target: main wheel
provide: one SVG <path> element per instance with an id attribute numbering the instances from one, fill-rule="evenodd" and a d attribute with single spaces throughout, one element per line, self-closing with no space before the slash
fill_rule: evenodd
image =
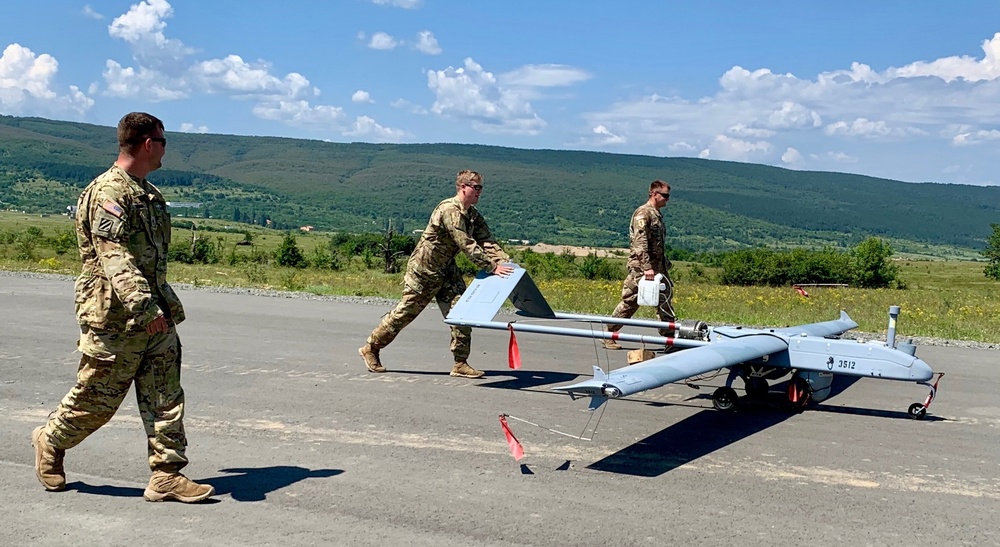
<path id="1" fill-rule="evenodd" d="M 914 419 L 919 420 L 925 417 L 927 412 L 926 408 L 923 404 L 919 403 L 914 403 L 909 406 L 908 411 L 909 416 Z"/>
<path id="2" fill-rule="evenodd" d="M 748 397 L 758 399 L 762 399 L 766 397 L 769 387 L 767 380 L 760 377 L 749 377 L 745 379 L 745 390 Z"/>
<path id="3" fill-rule="evenodd" d="M 735 390 L 729 387 L 720 387 L 713 393 L 713 405 L 715 409 L 722 411 L 727 411 L 732 410 L 735 406 L 738 396 Z"/>
<path id="4" fill-rule="evenodd" d="M 788 398 L 794 408 L 800 411 L 804 409 L 808 403 L 810 392 L 810 386 L 806 380 L 798 376 L 794 376 L 789 383 L 787 392 Z"/>

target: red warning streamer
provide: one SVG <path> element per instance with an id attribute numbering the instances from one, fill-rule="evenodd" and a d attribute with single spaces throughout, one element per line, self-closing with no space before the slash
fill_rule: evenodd
<path id="1" fill-rule="evenodd" d="M 516 370 L 521 368 L 521 358 L 512 323 L 508 323 L 508 328 L 510 335 L 508 347 L 508 362 L 509 368 Z"/>
<path id="2" fill-rule="evenodd" d="M 504 433 L 512 455 L 516 461 L 520 461 L 524 455 L 523 447 L 522 446 L 508 426 L 506 419 L 507 414 L 500 414 L 499 419 L 501 427 Z"/>

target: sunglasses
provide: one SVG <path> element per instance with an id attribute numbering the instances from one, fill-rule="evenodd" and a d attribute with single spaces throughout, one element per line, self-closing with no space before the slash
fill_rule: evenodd
<path id="1" fill-rule="evenodd" d="M 483 185 L 479 184 L 466 184 L 465 186 L 469 187 L 475 190 L 476 191 L 482 191 L 483 189 Z"/>
<path id="2" fill-rule="evenodd" d="M 670 198 L 670 194 L 669 192 L 665 193 L 661 192 L 657 192 L 659 195 L 665 199 L 669 199 Z"/>
<path id="3" fill-rule="evenodd" d="M 150 140 L 155 142 L 159 142 L 164 146 L 166 146 L 168 140 L 164 137 L 146 137 Z"/>

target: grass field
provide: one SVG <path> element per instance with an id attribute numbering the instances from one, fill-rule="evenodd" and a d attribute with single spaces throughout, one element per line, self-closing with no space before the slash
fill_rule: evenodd
<path id="1" fill-rule="evenodd" d="M 840 309 L 846 310 L 864 332 L 885 332 L 889 305 L 900 305 L 902 310 L 898 325 L 900 336 L 923 336 L 1000 343 L 1000 282 L 988 280 L 983 274 L 984 263 L 968 261 L 929 261 L 899 260 L 900 276 L 907 284 L 907 290 L 832 288 L 807 288 L 809 296 L 804 298 L 791 288 L 745 287 L 724 286 L 711 282 L 712 269 L 680 262 L 672 272 L 675 279 L 675 308 L 682 319 L 701 319 L 710 324 L 741 324 L 759 326 L 782 326 L 835 319 Z M 221 264 L 193 265 L 174 263 L 170 265 L 170 281 L 203 286 L 242 286 L 310 292 L 316 294 L 399 298 L 402 274 L 386 274 L 364 268 L 357 257 L 341 271 L 284 268 L 268 264 L 246 264 L 231 266 Z M 575 279 L 542 280 L 537 283 L 555 310 L 609 315 L 617 302 L 621 282 Z M 61 255 L 48 248 L 35 248 L 30 259 L 18 258 L 17 242 L 5 243 L 0 238 L 0 269 L 52 272 L 76 275 L 80 263 L 74 247 Z M 37 226 L 47 238 L 72 230 L 72 221 L 64 216 L 40 217 L 0 211 L 0 235 L 20 232 Z M 252 231 L 254 244 L 263 252 L 273 252 L 280 244 L 285 234 L 260 228 L 241 226 Z M 219 242 L 227 249 L 244 239 L 244 234 L 199 230 L 198 235 Z M 328 234 L 297 234 L 297 244 L 306 253 L 329 242 Z M 212 225 L 221 228 L 233 223 L 197 219 L 198 225 Z M 176 229 L 174 239 L 190 238 L 189 229 Z M 650 309 L 640 309 L 639 316 L 653 317 Z"/>

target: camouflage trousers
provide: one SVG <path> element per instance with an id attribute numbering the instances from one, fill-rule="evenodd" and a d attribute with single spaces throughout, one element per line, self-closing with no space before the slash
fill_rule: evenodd
<path id="1" fill-rule="evenodd" d="M 645 274 L 641 271 L 630 270 L 623 284 L 621 300 L 612 313 L 612 317 L 623 318 L 631 318 L 639 308 L 638 301 L 638 283 Z M 676 315 L 672 306 L 673 284 L 668 272 L 662 272 L 665 289 L 660 291 L 659 298 L 659 304 L 656 309 L 656 314 L 659 321 L 666 322 L 676 322 Z M 609 325 L 605 328 L 610 332 L 615 332 L 621 329 L 622 325 Z M 674 332 L 666 329 L 659 329 L 659 335 L 664 336 L 672 336 Z"/>
<path id="2" fill-rule="evenodd" d="M 147 438 L 149 467 L 154 471 L 178 471 L 188 463 L 185 453 L 187 442 L 183 426 L 184 394 L 180 384 L 181 345 L 174 326 L 165 333 L 149 334 L 144 331 L 127 333 L 115 332 L 84 326 L 81 330 L 80 349 L 83 353 L 77 375 L 77 383 L 62 400 L 58 408 L 50 415 L 46 428 L 49 443 L 57 449 L 71 449 L 109 421 L 117 411 L 134 381 L 137 405 Z"/>
<path id="3" fill-rule="evenodd" d="M 402 298 L 397 307 L 384 315 L 380 323 L 367 338 L 367 343 L 374 348 L 384 348 L 394 340 L 402 329 L 411 323 L 432 300 L 436 300 L 442 314 L 445 318 L 452 307 L 456 303 L 466 288 L 464 280 L 456 270 L 450 271 L 439 279 L 432 280 L 418 279 L 408 274 L 404 280 L 404 288 Z M 471 328 L 452 326 L 450 348 L 456 362 L 466 362 L 471 352 Z"/>

